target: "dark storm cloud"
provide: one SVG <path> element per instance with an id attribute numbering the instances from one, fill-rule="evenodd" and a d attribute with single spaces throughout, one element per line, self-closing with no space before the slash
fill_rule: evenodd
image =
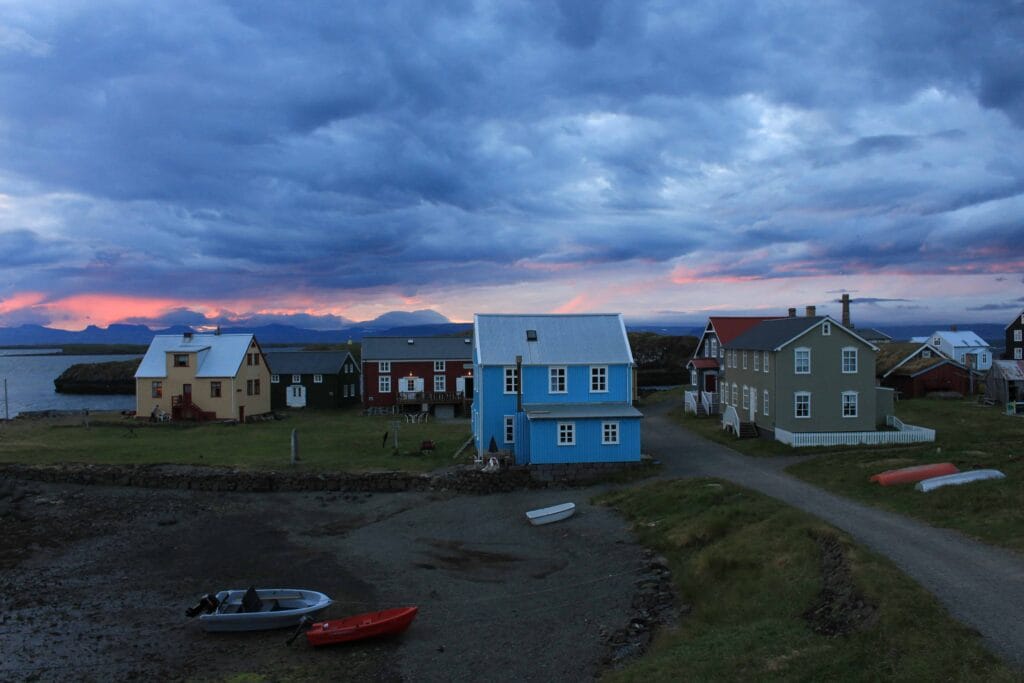
<path id="1" fill-rule="evenodd" d="M 295 6 L 185 0 L 134 7 L 114 3 L 26 4 L 0 18 L 0 149 L 0 258 L 19 288 L 57 293 L 130 291 L 138 296 L 231 296 L 305 289 L 413 292 L 440 286 L 520 283 L 561 277 L 565 269 L 618 264 L 624 273 L 678 260 L 705 259 L 719 276 L 763 277 L 872 272 L 1003 272 L 1024 235 L 1018 221 L 1024 166 L 1018 154 L 1024 117 L 1020 40 L 1024 19 L 1020 4 L 917 1 L 786 5 L 712 2 L 678 3 L 566 0 L 534 3 L 316 2 Z"/>

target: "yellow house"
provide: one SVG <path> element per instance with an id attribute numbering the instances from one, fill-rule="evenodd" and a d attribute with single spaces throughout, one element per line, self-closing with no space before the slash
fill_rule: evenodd
<path id="1" fill-rule="evenodd" d="M 186 333 L 182 335 L 158 335 L 154 337 L 135 375 L 136 387 L 136 416 L 142 418 L 169 416 L 173 419 L 236 419 L 243 423 L 246 417 L 270 412 L 270 374 L 261 349 L 253 334 L 200 334 Z"/>

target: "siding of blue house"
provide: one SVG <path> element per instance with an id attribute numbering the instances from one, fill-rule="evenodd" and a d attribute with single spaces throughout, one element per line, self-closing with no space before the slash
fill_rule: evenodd
<path id="1" fill-rule="evenodd" d="M 610 420 L 576 418 L 571 420 L 547 419 L 530 421 L 529 436 L 529 462 L 535 464 L 561 463 L 604 462 L 625 462 L 639 460 L 640 426 L 640 419 L 613 418 L 609 421 L 617 422 L 619 426 L 619 444 L 602 444 L 602 424 Z M 575 426 L 575 446 L 558 446 L 558 425 L 562 422 L 572 422 Z"/>

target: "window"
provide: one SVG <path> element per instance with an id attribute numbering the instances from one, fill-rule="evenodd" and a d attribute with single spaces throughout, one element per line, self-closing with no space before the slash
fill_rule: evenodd
<path id="1" fill-rule="evenodd" d="M 927 359 L 931 358 L 931 350 L 925 348 L 922 352 L 922 358 Z"/>
<path id="2" fill-rule="evenodd" d="M 763 354 L 763 371 L 768 374 L 769 371 L 769 354 L 767 350 Z"/>
<path id="3" fill-rule="evenodd" d="M 323 375 L 319 374 L 314 374 L 313 379 L 313 383 L 316 384 L 322 384 L 323 382 Z"/>
<path id="4" fill-rule="evenodd" d="M 825 321 L 822 325 L 822 336 L 831 336 L 831 326 L 830 322 Z"/>
<path id="5" fill-rule="evenodd" d="M 959 363 L 964 364 L 966 359 L 965 358 L 965 353 L 961 352 L 959 355 Z"/>
<path id="6" fill-rule="evenodd" d="M 749 393 L 747 385 L 742 385 L 742 391 L 741 395 L 742 399 L 742 409 L 749 409 Z"/>
<path id="7" fill-rule="evenodd" d="M 162 381 L 153 381 L 151 389 L 151 398 L 162 398 Z"/>
<path id="8" fill-rule="evenodd" d="M 983 365 L 987 364 L 989 359 L 986 353 L 982 353 L 981 355 L 981 359 L 980 364 Z"/>
<path id="9" fill-rule="evenodd" d="M 291 380 L 293 384 L 297 384 L 301 383 L 302 379 L 300 374 L 293 374 Z"/>
<path id="10" fill-rule="evenodd" d="M 271 383 L 276 384 L 280 382 L 280 376 L 276 374 L 272 374 L 271 377 Z"/>
<path id="11" fill-rule="evenodd" d="M 711 357 L 714 358 L 718 356 L 718 342 L 717 338 L 713 337 L 710 340 L 711 353 Z"/>
<path id="12" fill-rule="evenodd" d="M 210 398 L 217 398 L 221 397 L 222 393 L 222 386 L 220 381 L 210 381 Z"/>
<path id="13" fill-rule="evenodd" d="M 809 374 L 811 371 L 811 350 L 808 348 L 802 347 L 794 349 L 794 372 L 797 374 Z"/>
<path id="14" fill-rule="evenodd" d="M 517 367 L 505 367 L 504 370 L 505 379 L 504 384 L 504 393 L 508 394 L 516 393 L 518 386 Z"/>
<path id="15" fill-rule="evenodd" d="M 697 384 L 697 372 L 695 368 L 692 368 L 690 374 L 690 384 L 696 386 Z M 593 383 L 592 385 L 592 392 L 593 390 Z"/>
<path id="16" fill-rule="evenodd" d="M 737 405 L 737 389 L 738 391 L 737 385 L 733 382 L 731 389 L 731 399 L 730 403 L 734 406 Z"/>
<path id="17" fill-rule="evenodd" d="M 590 391 L 600 393 L 607 392 L 607 366 L 591 366 L 590 370 L 591 378 L 591 386 Z M 696 385 L 696 371 L 692 370 L 691 375 L 692 383 Z"/>
<path id="18" fill-rule="evenodd" d="M 1024 349 L 1018 347 L 1014 349 L 1014 360 L 1020 360 L 1024 359 Z"/>
<path id="19" fill-rule="evenodd" d="M 440 374 L 435 374 L 433 377 L 433 388 L 434 392 L 446 392 L 446 375 Z"/>
<path id="20" fill-rule="evenodd" d="M 260 394 L 260 379 L 251 379 L 247 381 L 247 395 L 252 396 Z"/>
<path id="21" fill-rule="evenodd" d="M 570 446 L 575 445 L 575 423 L 571 422 L 560 422 L 558 425 L 558 446 Z"/>
<path id="22" fill-rule="evenodd" d="M 378 364 L 378 369 L 380 373 L 391 373 L 391 361 L 379 361 Z"/>
<path id="23" fill-rule="evenodd" d="M 410 377 L 408 378 L 404 378 L 400 381 L 404 381 L 405 385 L 405 392 L 416 392 L 416 379 Z"/>
<path id="24" fill-rule="evenodd" d="M 857 372 L 858 364 L 857 349 L 852 347 L 847 347 L 842 349 L 842 372 L 845 374 L 853 374 Z"/>
<path id="25" fill-rule="evenodd" d="M 1016 342 L 1021 342 L 1024 335 L 1024 330 L 1018 330 L 1013 330 L 1013 340 Z"/>
<path id="26" fill-rule="evenodd" d="M 763 391 L 762 407 L 762 411 L 764 416 L 769 416 L 769 393 L 768 389 Z"/>
<path id="27" fill-rule="evenodd" d="M 435 360 L 433 364 L 434 366 L 434 372 L 444 372 L 446 365 L 446 361 L 439 361 Z"/>
<path id="28" fill-rule="evenodd" d="M 748 355 L 746 350 L 745 349 L 742 353 L 742 367 L 745 371 L 747 368 L 747 355 Z"/>
<path id="29" fill-rule="evenodd" d="M 549 393 L 566 393 L 566 367 L 549 367 Z"/>
<path id="30" fill-rule="evenodd" d="M 602 445 L 613 445 L 619 443 L 619 422 L 602 422 Z"/>
<path id="31" fill-rule="evenodd" d="M 515 443 L 515 418 L 511 415 L 506 415 L 504 418 L 504 442 L 510 444 Z"/>
<path id="32" fill-rule="evenodd" d="M 174 354 L 173 361 L 174 367 L 188 367 L 188 354 Z"/>
<path id="33" fill-rule="evenodd" d="M 811 417 L 811 394 L 808 392 L 796 392 L 794 395 L 794 414 L 795 418 L 803 419 L 807 419 Z"/>
<path id="34" fill-rule="evenodd" d="M 754 351 L 753 358 L 753 369 L 755 372 L 760 370 L 760 354 Z"/>
<path id="35" fill-rule="evenodd" d="M 391 379 L 390 375 L 381 375 L 378 379 L 378 392 L 384 394 L 391 393 Z"/>
<path id="36" fill-rule="evenodd" d="M 856 418 L 858 414 L 858 392 L 848 391 L 842 393 L 842 418 Z"/>
<path id="37" fill-rule="evenodd" d="M 725 356 L 725 351 L 724 347 L 720 347 L 719 350 L 719 359 L 724 360 Z"/>

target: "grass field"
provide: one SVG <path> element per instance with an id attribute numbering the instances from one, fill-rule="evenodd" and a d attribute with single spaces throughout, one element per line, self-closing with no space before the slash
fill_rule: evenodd
<path id="1" fill-rule="evenodd" d="M 301 463 L 304 468 L 350 471 L 391 470 L 423 472 L 465 461 L 452 459 L 454 454 L 470 436 L 469 422 L 465 420 L 416 424 L 400 423 L 398 429 L 398 455 L 394 454 L 394 417 L 365 417 L 357 410 L 341 411 L 296 411 L 283 420 L 240 425 L 133 422 L 118 415 L 94 414 L 85 427 L 81 417 L 16 420 L 0 425 L 0 462 L 50 463 L 69 462 L 124 464 L 164 463 L 222 465 L 243 468 L 276 468 L 290 465 L 291 431 L 297 430 Z M 436 446 L 432 453 L 420 456 L 419 447 L 423 440 L 433 440 Z M 382 445 L 384 433 L 388 433 L 387 445 Z"/>
<path id="2" fill-rule="evenodd" d="M 728 680 L 858 681 L 894 680 L 901 681 L 1011 681 L 1019 678 L 981 645 L 979 636 L 951 619 L 937 601 L 885 560 L 853 544 L 848 537 L 812 517 L 760 495 L 717 480 L 690 480 L 658 483 L 604 496 L 600 502 L 616 507 L 629 517 L 642 543 L 658 550 L 669 560 L 677 593 L 692 610 L 675 629 L 663 631 L 644 656 L 627 668 L 607 675 L 609 681 Z M 842 549 L 845 561 L 827 574 L 837 600 L 822 605 L 823 576 L 822 546 Z"/>

